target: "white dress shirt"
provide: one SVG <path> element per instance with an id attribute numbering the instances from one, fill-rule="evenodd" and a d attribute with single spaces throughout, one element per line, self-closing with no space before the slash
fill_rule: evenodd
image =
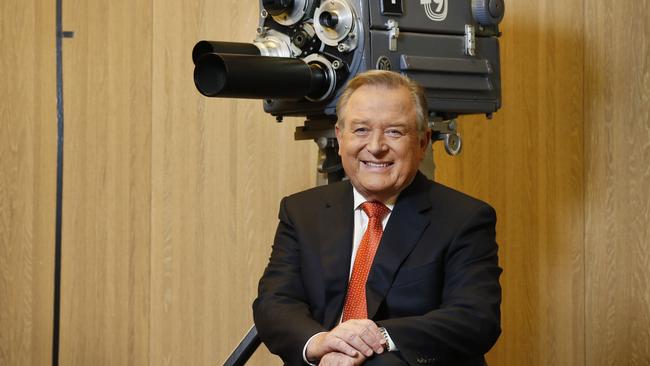
<path id="1" fill-rule="evenodd" d="M 357 252 L 364 234 L 367 228 L 369 220 L 368 216 L 360 206 L 367 201 L 353 186 L 354 210 L 354 222 L 353 241 L 352 254 L 351 258 L 349 276 L 351 276 Z M 385 229 L 392 212 L 397 197 L 382 203 L 390 210 L 382 220 L 382 228 Z M 306 342 L 303 348 L 303 359 L 307 364 L 315 366 L 307 360 L 306 355 L 307 346 L 316 336 L 325 332 L 321 332 L 314 335 Z M 397 351 L 398 349 L 386 331 L 388 338 L 388 351 Z"/>

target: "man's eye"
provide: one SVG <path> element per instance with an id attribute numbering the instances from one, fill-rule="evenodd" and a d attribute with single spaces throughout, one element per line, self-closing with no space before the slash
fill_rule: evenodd
<path id="1" fill-rule="evenodd" d="M 360 127 L 355 129 L 354 128 L 354 133 L 357 134 L 365 134 L 369 131 L 368 130 L 367 128 Z"/>
<path id="2" fill-rule="evenodd" d="M 395 129 L 389 129 L 388 131 L 387 129 L 385 133 L 389 136 L 394 137 L 398 137 L 403 135 L 402 131 Z"/>

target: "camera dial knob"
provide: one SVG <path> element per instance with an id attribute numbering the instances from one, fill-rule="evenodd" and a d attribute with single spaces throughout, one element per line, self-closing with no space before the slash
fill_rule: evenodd
<path id="1" fill-rule="evenodd" d="M 292 8 L 294 4 L 294 0 L 262 0 L 263 7 L 270 15 L 275 16 L 285 13 L 288 13 Z"/>
<path id="2" fill-rule="evenodd" d="M 475 20 L 480 24 L 485 26 L 496 25 L 500 23 L 503 18 L 505 9 L 503 0 L 472 0 L 472 10 Z"/>

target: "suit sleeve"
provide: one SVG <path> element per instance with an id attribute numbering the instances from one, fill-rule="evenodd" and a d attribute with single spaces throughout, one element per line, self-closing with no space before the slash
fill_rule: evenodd
<path id="1" fill-rule="evenodd" d="M 439 308 L 418 316 L 386 319 L 378 322 L 387 329 L 404 358 L 412 365 L 423 363 L 430 363 L 440 365 L 459 365 L 468 360 L 479 359 L 493 346 L 500 334 L 500 313 L 501 291 L 499 280 L 501 270 L 498 265 L 497 246 L 495 239 L 496 214 L 490 206 L 482 204 L 457 231 L 444 257 L 444 284 L 441 304 Z"/>
<path id="2" fill-rule="evenodd" d="M 283 198 L 280 206 L 279 221 L 269 263 L 259 283 L 257 299 L 253 302 L 253 312 L 255 324 L 261 339 L 272 353 L 279 355 L 287 365 L 303 365 L 302 350 L 307 340 L 316 333 L 326 331 L 321 324 L 312 318 L 305 289 L 302 281 L 300 247 L 294 225 L 287 208 L 287 198 Z"/>

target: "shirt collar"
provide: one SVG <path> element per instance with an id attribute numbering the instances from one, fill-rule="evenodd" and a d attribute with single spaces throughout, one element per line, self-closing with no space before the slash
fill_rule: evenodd
<path id="1" fill-rule="evenodd" d="M 357 189 L 353 186 L 354 208 L 355 210 L 359 209 L 361 204 L 362 204 L 368 201 L 367 200 L 361 193 L 359 193 Z M 381 202 L 391 211 L 392 211 L 395 205 L 396 200 L 397 196 L 396 197 L 385 202 Z"/>

